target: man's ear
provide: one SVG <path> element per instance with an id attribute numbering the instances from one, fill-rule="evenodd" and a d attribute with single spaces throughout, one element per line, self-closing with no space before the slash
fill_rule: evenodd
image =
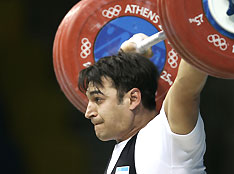
<path id="1" fill-rule="evenodd" d="M 138 105 L 139 107 L 139 105 L 141 102 L 141 93 L 139 89 L 138 88 L 134 88 L 132 89 L 128 92 L 130 97 L 130 105 L 129 109 L 132 110 L 134 110 Z"/>

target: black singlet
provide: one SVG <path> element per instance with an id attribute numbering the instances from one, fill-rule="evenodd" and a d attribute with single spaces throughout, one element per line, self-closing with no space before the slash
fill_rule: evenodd
<path id="1" fill-rule="evenodd" d="M 135 161 L 135 146 L 137 135 L 137 134 L 134 136 L 128 141 L 120 155 L 120 156 L 111 173 L 111 174 L 115 174 L 116 173 L 116 169 L 120 167 L 129 167 L 129 174 L 136 174 Z M 107 174 L 107 168 L 105 172 L 104 174 Z"/>

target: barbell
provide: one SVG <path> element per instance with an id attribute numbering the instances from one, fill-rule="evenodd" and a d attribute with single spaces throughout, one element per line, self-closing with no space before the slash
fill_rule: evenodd
<path id="1" fill-rule="evenodd" d="M 117 53 L 122 43 L 137 33 L 143 33 L 150 36 L 148 41 L 141 42 L 139 48 L 144 50 L 151 46 L 154 54 L 150 59 L 157 67 L 160 72 L 159 86 L 156 96 L 157 110 L 159 111 L 165 96 L 170 87 L 173 83 L 177 74 L 179 64 L 182 56 L 185 60 L 201 70 L 215 77 L 230 79 L 234 79 L 234 17 L 230 15 L 231 5 L 232 0 L 218 0 L 206 0 L 196 1 L 180 0 L 176 1 L 170 0 L 101 0 L 97 1 L 93 0 L 83 0 L 78 3 L 69 11 L 60 24 L 56 33 L 53 50 L 53 58 L 55 74 L 61 89 L 72 104 L 82 112 L 85 112 L 88 101 L 85 95 L 79 91 L 77 86 L 79 73 L 81 70 L 91 65 L 102 57 Z"/>

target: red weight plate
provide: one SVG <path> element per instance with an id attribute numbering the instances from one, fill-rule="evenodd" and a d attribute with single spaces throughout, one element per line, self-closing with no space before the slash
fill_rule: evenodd
<path id="1" fill-rule="evenodd" d="M 204 71 L 213 76 L 221 78 L 234 79 L 234 35 L 222 29 L 213 19 L 209 12 L 209 8 L 206 4 L 208 3 L 207 0 L 194 1 L 178 0 L 180 1 L 168 0 L 157 0 L 158 8 L 158 13 L 159 13 L 164 32 L 165 32 L 167 37 L 171 44 L 183 58 L 198 68 Z"/>
<path id="2" fill-rule="evenodd" d="M 124 41 L 129 39 L 132 35 L 140 32 L 149 35 L 151 35 L 161 30 L 156 4 L 154 0 L 127 0 L 123 1 L 115 0 L 103 0 L 99 1 L 91 0 L 82 0 L 72 8 L 62 21 L 55 36 L 53 52 L 54 68 L 59 85 L 66 96 L 73 105 L 82 112 L 84 113 L 88 102 L 86 96 L 79 91 L 77 85 L 79 72 L 96 61 L 101 57 L 117 53 L 120 46 Z M 168 90 L 172 84 L 177 74 L 178 67 L 181 58 L 179 56 L 171 46 L 167 40 L 152 47 L 154 55 L 151 59 L 156 65 L 161 72 L 156 99 L 157 103 L 157 110 L 159 111 L 165 96 Z"/>

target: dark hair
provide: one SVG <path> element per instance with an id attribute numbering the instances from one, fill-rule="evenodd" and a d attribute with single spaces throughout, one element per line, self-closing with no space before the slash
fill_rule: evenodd
<path id="1" fill-rule="evenodd" d="M 112 79 L 113 87 L 116 88 L 119 100 L 121 103 L 124 94 L 133 88 L 138 88 L 141 92 L 142 103 L 144 107 L 150 110 L 154 110 L 156 106 L 155 99 L 155 95 L 157 88 L 158 84 L 157 82 L 159 75 L 158 71 L 154 64 L 148 59 L 138 54 L 134 53 L 125 53 L 121 51 L 116 55 L 101 58 L 100 60 L 87 68 L 82 70 L 79 74 L 78 86 L 81 92 L 85 93 L 87 90 L 89 82 L 91 82 L 96 86 L 103 86 L 101 77 L 108 77 Z"/>

